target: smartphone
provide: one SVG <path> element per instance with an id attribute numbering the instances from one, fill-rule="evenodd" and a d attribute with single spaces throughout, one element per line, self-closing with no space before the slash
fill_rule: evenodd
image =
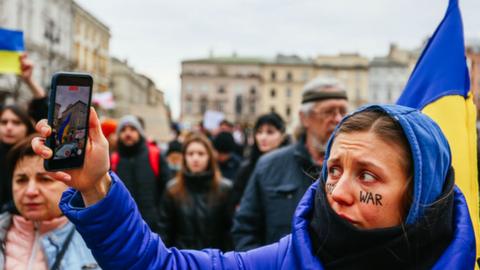
<path id="1" fill-rule="evenodd" d="M 91 103 L 93 79 L 89 74 L 77 73 L 60 72 L 54 74 L 52 78 L 48 110 L 48 123 L 52 129 L 52 134 L 46 140 L 46 145 L 53 150 L 52 158 L 44 161 L 44 166 L 47 171 L 55 171 L 82 167 L 85 155 L 85 151 L 88 135 L 88 122 Z"/>

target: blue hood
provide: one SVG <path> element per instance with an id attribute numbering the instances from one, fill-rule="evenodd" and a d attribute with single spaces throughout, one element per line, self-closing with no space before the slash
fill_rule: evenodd
<path id="1" fill-rule="evenodd" d="M 415 109 L 397 105 L 373 105 L 363 107 L 349 114 L 342 120 L 333 133 L 327 145 L 325 157 L 325 162 L 329 158 L 331 147 L 338 129 L 346 119 L 359 112 L 372 110 L 383 111 L 400 124 L 409 143 L 414 165 L 414 180 L 413 200 L 406 221 L 407 224 L 413 224 L 422 216 L 424 209 L 436 201 L 441 194 L 445 182 L 451 165 L 451 151 L 447 140 L 440 128 L 432 119 Z M 325 165 L 322 171 L 323 179 L 327 180 L 327 169 Z"/>

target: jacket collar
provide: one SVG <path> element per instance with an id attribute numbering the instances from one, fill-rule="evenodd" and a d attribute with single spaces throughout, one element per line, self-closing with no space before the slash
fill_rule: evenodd
<path id="1" fill-rule="evenodd" d="M 315 180 L 317 179 L 321 172 L 321 166 L 317 165 L 312 159 L 305 145 L 305 136 L 302 136 L 298 142 L 294 145 L 292 146 L 293 148 L 293 153 L 295 158 L 303 172 L 308 175 Z"/>
<path id="2" fill-rule="evenodd" d="M 308 230 L 310 221 L 312 215 L 315 195 L 318 185 L 318 181 L 310 186 L 297 206 L 292 223 L 292 245 L 294 256 L 300 260 L 303 269 L 323 269 L 322 265 L 316 256 L 312 253 L 312 244 Z"/>
<path id="3" fill-rule="evenodd" d="M 454 229 L 454 234 L 449 245 L 434 265 L 433 269 L 473 269 L 475 261 L 475 240 L 472 223 L 469 214 L 465 198 L 457 186 L 454 189 L 454 219 L 453 223 Z M 319 181 L 315 181 L 306 192 L 297 207 L 293 218 L 292 227 L 292 247 L 295 257 L 300 261 L 304 269 L 324 269 L 318 258 L 313 254 L 312 245 L 308 229 L 312 216 L 315 196 L 318 186 Z"/>

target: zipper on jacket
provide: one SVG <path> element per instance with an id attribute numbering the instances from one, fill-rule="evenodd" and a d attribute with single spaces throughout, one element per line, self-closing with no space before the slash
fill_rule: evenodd
<path id="1" fill-rule="evenodd" d="M 39 241 L 39 224 L 38 222 L 34 222 L 34 240 L 32 250 L 28 263 L 27 270 L 33 270 L 33 265 L 38 251 Z"/>

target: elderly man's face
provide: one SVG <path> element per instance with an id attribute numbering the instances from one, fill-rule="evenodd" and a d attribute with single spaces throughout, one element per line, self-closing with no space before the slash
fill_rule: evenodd
<path id="1" fill-rule="evenodd" d="M 348 103 L 345 99 L 329 99 L 322 101 L 316 102 L 312 110 L 307 114 L 301 114 L 301 120 L 303 124 L 307 131 L 308 136 L 314 136 L 315 139 L 322 144 L 326 144 L 330 136 L 334 130 L 336 126 L 347 113 Z"/>

